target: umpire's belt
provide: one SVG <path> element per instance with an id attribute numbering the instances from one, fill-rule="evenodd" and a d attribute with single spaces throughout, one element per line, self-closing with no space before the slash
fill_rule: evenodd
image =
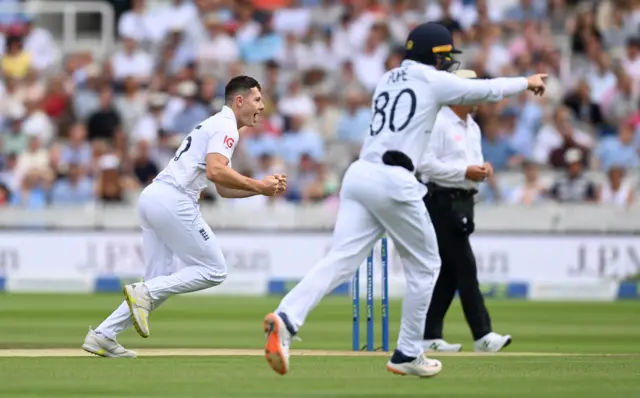
<path id="1" fill-rule="evenodd" d="M 428 189 L 428 194 L 446 196 L 452 199 L 461 199 L 472 198 L 478 191 L 475 189 L 467 189 L 455 188 L 443 187 L 429 181 L 426 185 Z"/>

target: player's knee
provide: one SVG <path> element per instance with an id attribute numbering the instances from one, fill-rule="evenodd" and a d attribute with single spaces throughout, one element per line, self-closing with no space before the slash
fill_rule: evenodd
<path id="1" fill-rule="evenodd" d="M 210 283 L 211 286 L 216 286 L 222 283 L 226 280 L 227 276 L 227 270 L 226 266 L 217 266 L 215 267 L 207 267 L 207 270 L 204 275 L 206 281 Z"/>

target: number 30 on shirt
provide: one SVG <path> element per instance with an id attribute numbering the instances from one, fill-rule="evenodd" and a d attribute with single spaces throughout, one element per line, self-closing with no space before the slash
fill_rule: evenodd
<path id="1" fill-rule="evenodd" d="M 386 128 L 392 132 L 401 132 L 408 126 L 416 111 L 417 99 L 414 91 L 410 88 L 406 88 L 397 93 L 392 100 L 390 93 L 385 91 L 381 92 L 373 101 L 373 111 L 372 120 L 370 126 L 370 136 L 377 136 L 382 130 Z M 403 118 L 396 115 L 401 99 L 403 102 L 400 109 L 408 107 L 408 110 Z M 409 103 L 405 104 L 408 99 Z"/>

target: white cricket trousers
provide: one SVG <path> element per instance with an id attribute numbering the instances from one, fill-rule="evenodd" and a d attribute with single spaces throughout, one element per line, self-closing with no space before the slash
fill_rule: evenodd
<path id="1" fill-rule="evenodd" d="M 198 206 L 191 197 L 172 186 L 161 182 L 154 182 L 145 188 L 139 197 L 138 208 L 142 228 L 143 254 L 146 268 L 144 282 L 152 298 L 153 310 L 172 295 L 197 291 L 218 285 L 226 279 L 227 273 L 226 263 L 216 237 L 201 215 Z M 112 339 L 132 325 L 128 305 L 124 302 L 95 330 Z M 175 272 L 174 255 L 186 266 Z"/>
<path id="2" fill-rule="evenodd" d="M 402 262 L 406 283 L 405 296 L 403 301 L 401 327 L 396 348 L 409 357 L 423 356 L 422 342 L 426 316 L 440 268 L 440 260 L 435 232 L 422 199 L 426 193 L 426 187 L 418 182 L 414 175 L 401 167 L 379 164 L 358 160 L 351 165 L 344 176 L 340 197 L 340 204 L 329 253 L 313 267 L 309 273 L 284 298 L 276 311 L 285 313 L 296 330 L 302 326 L 307 316 L 323 297 L 341 284 L 348 281 L 364 261 L 377 240 L 386 232 L 393 241 Z"/>

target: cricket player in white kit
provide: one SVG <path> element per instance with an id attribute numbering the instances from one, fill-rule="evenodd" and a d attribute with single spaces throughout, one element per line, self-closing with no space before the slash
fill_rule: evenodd
<path id="1" fill-rule="evenodd" d="M 267 177 L 261 181 L 242 176 L 230 168 L 230 162 L 239 138 L 239 129 L 245 126 L 253 126 L 264 107 L 258 82 L 251 77 L 241 76 L 232 79 L 227 85 L 225 91 L 225 105 L 221 111 L 198 125 L 184 140 L 167 166 L 139 196 L 138 209 L 142 228 L 143 250 L 146 271 L 143 282 L 124 286 L 125 301 L 96 330 L 90 330 L 83 345 L 84 350 L 103 357 L 136 357 L 135 353 L 122 347 L 116 340 L 118 334 L 133 325 L 141 337 L 149 337 L 149 314 L 172 295 L 202 290 L 221 284 L 227 276 L 226 263 L 216 237 L 199 212 L 198 200 L 202 190 L 206 187 L 206 178 L 215 183 L 220 196 L 230 198 L 244 198 L 260 194 L 272 196 L 286 189 L 286 175 L 280 174 Z M 174 273 L 173 255 L 175 254 L 186 266 Z"/>
<path id="2" fill-rule="evenodd" d="M 456 52 L 451 35 L 443 25 L 427 23 L 416 27 L 407 38 L 405 59 L 399 67 L 384 74 L 374 92 L 372 103 L 372 117 L 369 134 L 365 141 L 358 160 L 351 165 L 345 174 L 340 195 L 341 201 L 329 253 L 284 297 L 276 311 L 265 316 L 263 325 L 266 335 L 265 358 L 274 371 L 284 375 L 289 371 L 290 344 L 310 312 L 326 294 L 350 279 L 363 262 L 376 241 L 386 232 L 394 242 L 402 261 L 406 284 L 400 331 L 395 352 L 387 364 L 387 370 L 397 374 L 429 377 L 441 372 L 441 362 L 425 357 L 422 344 L 426 315 L 440 267 L 436 236 L 423 200 L 427 188 L 417 180 L 414 167 L 425 152 L 437 113 L 445 105 L 499 101 L 505 97 L 518 94 L 528 89 L 540 95 L 544 90 L 544 75 L 535 75 L 529 78 L 502 78 L 487 80 L 462 79 L 447 71 L 457 63 L 451 56 Z"/>

